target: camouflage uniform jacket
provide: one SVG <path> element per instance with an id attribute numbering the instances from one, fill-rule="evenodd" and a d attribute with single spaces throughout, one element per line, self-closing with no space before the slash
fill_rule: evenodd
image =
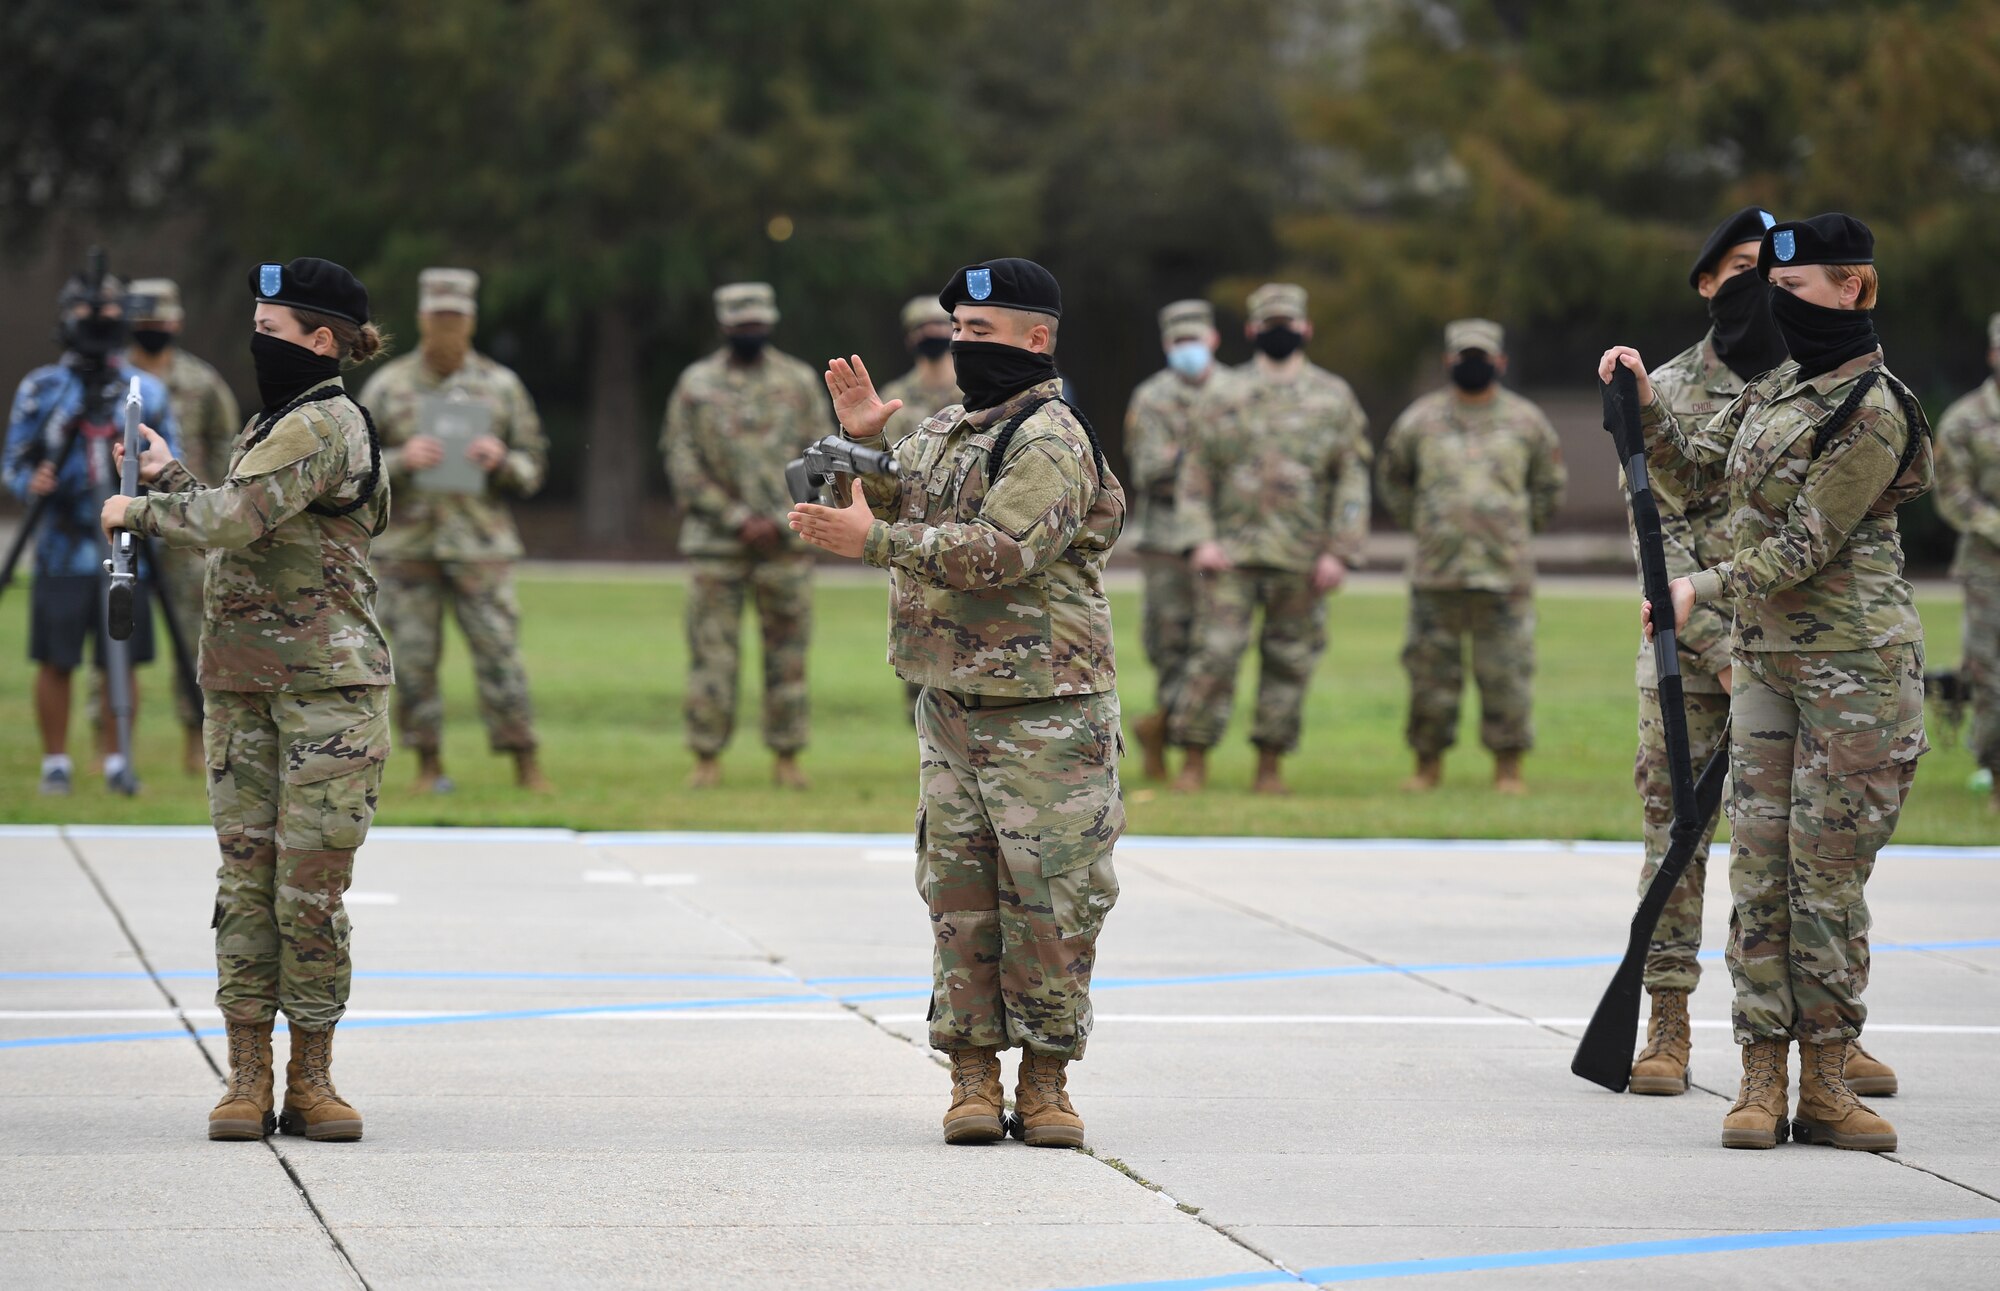
<path id="1" fill-rule="evenodd" d="M 1392 517 L 1416 536 L 1410 575 L 1415 587 L 1513 592 L 1531 589 L 1534 571 L 1530 534 L 1546 527 L 1562 497 L 1567 478 L 1555 432 L 1538 406 L 1511 391 L 1499 387 L 1489 402 L 1469 404 L 1451 389 L 1420 396 L 1394 423 L 1384 443 L 1379 479 L 1382 501 Z"/>
<path id="2" fill-rule="evenodd" d="M 926 385 L 919 381 L 919 370 L 914 368 L 883 387 L 879 396 L 884 402 L 901 399 L 905 405 L 896 412 L 884 430 L 885 442 L 891 447 L 898 446 L 913 433 L 921 423 L 949 406 L 959 403 L 963 396 L 955 384 L 947 383 L 941 386 Z"/>
<path id="3" fill-rule="evenodd" d="M 1176 485 L 1178 517 L 1187 546 L 1217 541 L 1235 565 L 1302 571 L 1311 569 L 1319 556 L 1330 552 L 1351 566 L 1359 564 L 1368 525 L 1371 451 L 1366 438 L 1366 418 L 1346 381 L 1310 363 L 1292 380 L 1275 380 L 1258 371 L 1254 362 L 1211 380 L 1193 411 L 1195 427 Z"/>
<path id="4" fill-rule="evenodd" d="M 506 497 L 529 498 L 542 487 L 547 467 L 547 445 L 534 404 L 515 372 L 478 352 L 468 352 L 459 369 L 442 378 L 426 365 L 419 351 L 390 360 L 366 383 L 360 401 L 375 418 L 382 441 L 384 469 L 396 484 L 398 508 L 395 524 L 374 548 L 384 558 L 437 561 L 515 560 L 524 552 Z M 491 433 L 509 448 L 500 465 L 488 473 L 485 491 L 479 494 L 434 493 L 417 487 L 405 462 L 405 445 L 421 428 L 420 412 L 425 400 L 436 397 L 482 403 L 492 411 Z"/>
<path id="5" fill-rule="evenodd" d="M 235 440 L 244 422 L 236 397 L 213 366 L 176 346 L 170 351 L 169 362 L 162 378 L 167 386 L 180 433 L 178 458 L 203 483 L 219 482 L 230 459 Z"/>
<path id="6" fill-rule="evenodd" d="M 669 400 L 661 441 L 668 476 L 687 514 L 679 545 L 687 556 L 735 556 L 751 554 L 736 533 L 749 518 L 761 514 L 778 526 L 786 549 L 801 550 L 802 543 L 785 522 L 792 502 L 784 478 L 784 466 L 810 443 L 832 431 L 830 407 L 822 376 L 800 361 L 768 347 L 755 365 L 733 364 L 726 348 L 698 360 L 683 372 Z"/>
<path id="7" fill-rule="evenodd" d="M 1728 535 L 1728 491 L 1722 487 L 1691 498 L 1682 498 L 1662 479 L 1654 491 L 1661 518 L 1667 572 L 1670 577 L 1690 576 L 1726 561 L 1733 552 Z M 1745 382 L 1714 353 L 1711 334 L 1653 371 L 1649 376 L 1665 405 L 1686 425 L 1704 424 L 1738 397 Z M 1729 666 L 1730 619 L 1725 605 L 1697 604 L 1677 637 L 1685 692 L 1725 693 L 1718 674 Z M 1641 689 L 1656 689 L 1657 679 L 1651 644 L 1641 637 L 1636 664 L 1636 680 Z M 1636 532 L 1631 532 L 1635 553 L 1637 549 Z"/>
<path id="8" fill-rule="evenodd" d="M 874 515 L 863 553 L 866 563 L 892 571 L 890 662 L 906 681 L 964 693 L 1033 698 L 1108 692 L 1115 688 L 1112 623 L 1102 577 L 1105 560 L 1125 521 L 1124 490 L 1108 468 L 1100 475 L 1087 433 L 1061 398 L 1061 382 L 1050 379 L 994 407 L 969 413 L 957 404 L 928 419 L 898 448 L 899 478 L 865 480 Z M 997 476 L 988 478 L 989 457 L 1005 424 L 1032 407 L 1010 437 Z"/>
<path id="9" fill-rule="evenodd" d="M 353 685 L 387 685 L 393 681 L 389 651 L 372 609 L 377 586 L 369 566 L 370 541 L 388 525 L 390 489 L 385 473 L 368 499 L 346 515 L 325 514 L 362 498 L 371 478 L 372 438 L 361 410 L 334 381 L 322 384 L 284 412 L 255 418 L 240 442 L 221 486 L 206 487 L 176 461 L 127 512 L 127 527 L 176 547 L 208 548 L 198 681 L 205 690 L 306 692 Z"/>
<path id="10" fill-rule="evenodd" d="M 1183 457 L 1193 437 L 1194 411 L 1201 396 L 1215 381 L 1227 379 L 1219 364 L 1212 364 L 1206 380 L 1192 383 L 1170 368 L 1151 375 L 1135 389 L 1129 404 L 1125 424 L 1125 451 L 1133 478 L 1134 509 L 1138 524 L 1134 542 L 1138 550 L 1181 554 L 1193 545 L 1183 540 L 1176 507 L 1176 483 Z"/>
<path id="11" fill-rule="evenodd" d="M 1895 508 L 1931 488 L 1932 460 L 1927 427 L 1908 425 L 1902 406 L 1885 382 L 1878 382 L 1843 425 L 1830 425 L 1855 382 L 1872 369 L 1886 369 L 1879 349 L 1804 382 L 1792 360 L 1752 382 L 1740 397 L 1705 425 L 1680 422 L 1655 393 L 1642 412 L 1651 463 L 1685 497 L 1726 486 L 1730 496 L 1733 557 L 1692 577 L 1698 602 L 1726 599 L 1734 604 L 1733 648 L 1746 651 L 1835 651 L 1869 649 L 1923 640 L 1904 566 Z M 1907 469 L 1897 470 L 1911 433 L 1922 437 Z"/>
<path id="12" fill-rule="evenodd" d="M 1951 573 L 1959 579 L 2000 580 L 2000 377 L 1991 377 L 1976 390 L 1952 404 L 1939 423 L 1936 450 L 1937 507 L 1941 516 L 1961 533 Z"/>

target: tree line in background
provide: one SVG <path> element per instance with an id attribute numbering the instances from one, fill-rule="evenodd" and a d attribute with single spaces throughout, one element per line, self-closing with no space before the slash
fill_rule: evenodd
<path id="1" fill-rule="evenodd" d="M 1174 297 L 1209 294 L 1231 323 L 1257 281 L 1292 277 L 1314 292 L 1314 359 L 1351 378 L 1381 425 L 1434 369 L 1441 322 L 1476 312 L 1509 325 L 1520 382 L 1576 384 L 1607 341 L 1627 340 L 1664 359 L 1703 326 L 1684 273 L 1707 228 L 1725 211 L 1754 200 L 1786 216 L 1846 208 L 1874 226 L 1885 283 L 1878 316 L 1895 366 L 1935 408 L 1981 375 L 1983 322 L 2000 292 L 2000 6 L 1933 0 L 1605 5 L 1589 0 L 848 0 L 659 5 L 640 0 L 427 0 L 426 4 L 111 0 L 91 6 L 19 0 L 0 24 L 16 70 L 0 80 L 0 229 L 18 256 L 64 225 L 115 233 L 181 218 L 217 270 L 239 274 L 246 255 L 322 253 L 360 272 L 392 329 L 411 335 L 417 269 L 463 263 L 483 272 L 482 339 L 538 393 L 556 445 L 555 491 L 581 496 L 588 539 L 606 551 L 634 542 L 647 492 L 663 487 L 652 447 L 667 390 L 680 368 L 714 344 L 709 289 L 733 278 L 772 280 L 785 313 L 778 344 L 810 359 L 858 349 L 887 377 L 902 367 L 896 309 L 970 258 L 1023 253 L 1048 263 L 1066 287 L 1062 361 L 1092 418 L 1111 431 L 1132 385 L 1159 365 L 1154 310 Z M 1226 357 L 1246 352 L 1226 325 Z"/>

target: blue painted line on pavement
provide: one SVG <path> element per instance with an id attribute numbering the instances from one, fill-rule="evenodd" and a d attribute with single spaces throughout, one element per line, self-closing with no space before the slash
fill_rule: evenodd
<path id="1" fill-rule="evenodd" d="M 1897 1222 L 1824 1229 L 1731 1234 L 1581 1247 L 1305 1268 L 1294 1275 L 1278 1269 L 1250 1273 L 1073 1287 L 1063 1291 L 1214 1291 L 1218 1289 L 1278 1285 L 1324 1285 L 1453 1273 L 1567 1265 L 1762 1250 L 1864 1243 L 1923 1237 L 2000 1233 L 2000 1218 Z"/>

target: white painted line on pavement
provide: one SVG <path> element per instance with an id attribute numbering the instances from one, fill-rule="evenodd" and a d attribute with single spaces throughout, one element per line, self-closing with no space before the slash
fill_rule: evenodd
<path id="1" fill-rule="evenodd" d="M 915 853 L 913 848 L 872 848 L 863 850 L 863 859 L 868 862 L 914 864 Z"/>
<path id="2" fill-rule="evenodd" d="M 699 884 L 701 880 L 700 875 L 685 873 L 674 873 L 670 874 L 647 874 L 641 877 L 641 886 L 658 887 L 691 886 Z"/>
<path id="3" fill-rule="evenodd" d="M 343 897 L 344 904 L 357 905 L 391 906 L 400 904 L 399 894 L 384 892 L 350 890 Z"/>
<path id="4" fill-rule="evenodd" d="M 638 882 L 639 877 L 636 872 L 628 870 L 586 870 L 582 877 L 585 883 L 633 884 Z"/>

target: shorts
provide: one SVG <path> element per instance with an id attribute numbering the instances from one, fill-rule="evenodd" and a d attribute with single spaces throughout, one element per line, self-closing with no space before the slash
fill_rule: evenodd
<path id="1" fill-rule="evenodd" d="M 82 664 L 86 635 L 96 639 L 94 661 L 99 668 L 105 667 L 107 640 L 103 628 L 107 581 L 102 577 L 85 575 L 35 577 L 31 589 L 30 660 L 68 672 Z M 133 633 L 128 642 L 132 664 L 151 663 L 155 650 L 151 597 L 146 581 L 136 583 Z"/>

